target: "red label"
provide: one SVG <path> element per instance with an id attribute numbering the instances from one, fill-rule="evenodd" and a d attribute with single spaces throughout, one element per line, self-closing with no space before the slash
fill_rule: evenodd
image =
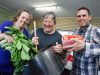
<path id="1" fill-rule="evenodd" d="M 67 57 L 67 61 L 73 62 L 73 56 L 72 55 L 68 55 Z"/>
<path id="2" fill-rule="evenodd" d="M 79 40 L 84 40 L 84 37 L 79 35 L 64 35 L 63 38 L 63 40 L 69 40 L 77 38 Z"/>

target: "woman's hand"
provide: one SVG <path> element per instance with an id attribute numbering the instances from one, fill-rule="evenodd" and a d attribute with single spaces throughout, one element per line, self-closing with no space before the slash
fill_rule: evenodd
<path id="1" fill-rule="evenodd" d="M 32 42 L 36 45 L 40 44 L 39 43 L 38 39 L 40 38 L 38 37 L 33 37 L 32 40 Z"/>
<path id="2" fill-rule="evenodd" d="M 4 38 L 9 42 L 7 43 L 12 43 L 14 39 L 13 38 L 12 36 L 4 34 L 4 36 L 3 34 Z"/>
<path id="3" fill-rule="evenodd" d="M 52 47 L 54 52 L 61 53 L 62 53 L 63 49 L 63 48 L 61 44 L 57 44 L 57 45 Z"/>

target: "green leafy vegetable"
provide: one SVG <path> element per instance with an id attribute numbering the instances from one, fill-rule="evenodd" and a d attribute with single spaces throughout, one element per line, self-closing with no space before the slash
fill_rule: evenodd
<path id="1" fill-rule="evenodd" d="M 20 31 L 20 30 L 14 27 L 7 27 L 5 28 L 9 30 L 10 31 L 6 31 L 5 34 L 12 36 L 13 36 L 14 40 L 12 43 L 8 43 L 6 39 L 1 40 L 0 42 L 0 46 L 6 49 L 7 51 L 8 49 L 11 53 L 11 60 L 15 68 L 14 75 L 18 75 L 21 71 L 22 72 L 24 66 L 27 62 L 28 60 L 33 59 L 38 52 L 35 47 L 35 46 L 30 39 L 29 39 L 21 32 Z"/>

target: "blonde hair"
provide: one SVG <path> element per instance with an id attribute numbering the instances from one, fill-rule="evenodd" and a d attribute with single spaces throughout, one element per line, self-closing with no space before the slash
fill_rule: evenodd
<path id="1" fill-rule="evenodd" d="M 15 16 L 12 17 L 12 21 L 15 22 L 16 22 L 18 17 L 19 17 L 22 12 L 27 12 L 30 16 L 30 23 L 32 20 L 32 13 L 28 10 L 24 8 L 19 10 L 18 11 Z"/>

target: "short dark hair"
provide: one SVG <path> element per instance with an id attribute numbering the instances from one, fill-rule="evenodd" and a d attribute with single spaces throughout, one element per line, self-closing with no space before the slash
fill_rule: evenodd
<path id="1" fill-rule="evenodd" d="M 54 21 L 55 25 L 56 23 L 56 16 L 54 12 L 47 12 L 44 14 L 44 18 L 49 17 L 47 16 L 51 16 Z"/>
<path id="2" fill-rule="evenodd" d="M 92 15 L 91 14 L 89 9 L 85 7 L 82 7 L 80 8 L 76 11 L 85 10 L 88 12 L 88 15 Z"/>

